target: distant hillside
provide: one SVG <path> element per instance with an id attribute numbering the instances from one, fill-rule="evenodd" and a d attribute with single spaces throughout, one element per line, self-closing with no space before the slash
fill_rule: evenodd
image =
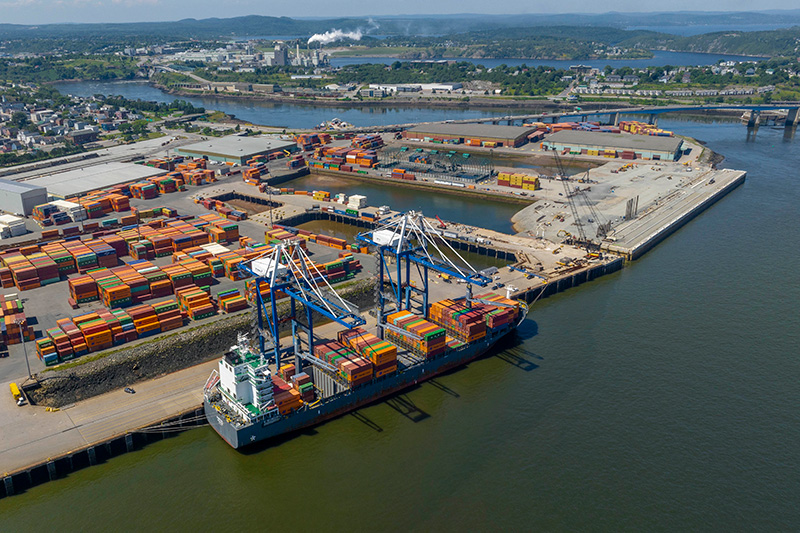
<path id="1" fill-rule="evenodd" d="M 620 46 L 635 46 L 651 49 L 660 49 L 693 52 L 718 53 L 760 56 L 800 56 L 800 26 L 787 29 L 752 32 L 738 32 L 734 31 L 710 33 L 688 37 L 682 37 L 665 34 L 656 34 L 642 35 L 620 42 Z"/>
<path id="2" fill-rule="evenodd" d="M 444 41 L 456 41 L 461 46 L 480 46 L 485 57 L 506 53 L 514 54 L 503 57 L 553 57 L 559 53 L 581 58 L 591 56 L 592 42 L 638 50 L 658 49 L 768 56 L 797 54 L 800 35 L 800 10 L 785 11 L 742 13 L 690 13 L 632 14 L 610 13 L 595 15 L 568 14 L 550 15 L 474 15 L 378 17 L 374 20 L 354 17 L 333 19 L 299 19 L 253 15 L 233 18 L 188 19 L 172 22 L 136 23 L 22 25 L 0 24 L 0 39 L 6 52 L 24 51 L 94 52 L 109 53 L 125 46 L 192 40 L 207 41 L 237 37 L 297 36 L 303 38 L 334 29 L 349 31 L 361 30 L 362 34 L 388 36 L 392 42 L 402 41 L 405 46 L 445 46 Z M 729 31 L 682 37 L 669 34 L 624 29 L 630 27 L 653 25 L 656 20 L 662 28 L 684 25 L 713 26 L 758 24 L 762 25 L 796 23 L 796 28 L 757 32 Z M 565 39 L 564 51 L 558 51 L 558 42 Z M 361 44 L 376 46 L 370 39 L 364 39 Z"/>
<path id="3" fill-rule="evenodd" d="M 600 26 L 620 29 L 639 26 L 736 25 L 800 24 L 800 10 L 754 12 L 709 12 L 562 14 L 549 15 L 529 14 L 505 15 L 482 15 L 465 14 L 374 17 L 374 24 L 366 17 L 352 17 L 325 19 L 310 19 L 251 15 L 231 18 L 188 19 L 167 22 L 27 25 L 0 24 L 0 39 L 37 38 L 82 38 L 91 36 L 154 37 L 185 39 L 189 38 L 204 39 L 232 36 L 295 35 L 306 36 L 332 29 L 351 30 L 373 28 L 373 33 L 384 35 L 442 35 L 511 27 Z"/>
<path id="4" fill-rule="evenodd" d="M 0 24 L 0 39 L 37 38 L 60 39 L 115 36 L 120 38 L 139 37 L 158 37 L 168 39 L 208 39 L 235 36 L 295 35 L 309 35 L 335 27 L 342 29 L 355 29 L 366 24 L 364 19 L 301 20 L 284 17 L 269 17 L 252 15 L 225 19 L 214 18 L 198 20 L 190 19 L 168 22 L 125 23 L 71 24 L 52 24 L 35 26 L 6 24 Z"/>

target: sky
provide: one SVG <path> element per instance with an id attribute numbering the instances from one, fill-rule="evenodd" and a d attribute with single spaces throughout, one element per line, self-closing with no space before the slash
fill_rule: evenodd
<path id="1" fill-rule="evenodd" d="M 673 0 L 669 3 L 653 0 L 607 0 L 603 2 L 588 2 L 584 0 L 562 0 L 558 2 L 545 2 L 541 0 L 508 0 L 500 6 L 483 0 L 412 0 L 377 2 L 366 9 L 363 0 L 306 0 L 301 3 L 264 0 L 0 0 L 0 23 L 37 24 L 68 22 L 115 22 L 168 21 L 189 18 L 231 17 L 255 14 L 260 15 L 298 17 L 326 17 L 415 14 L 488 13 L 498 6 L 503 14 L 530 13 L 610 12 L 689 11 L 736 11 L 778 9 L 797 9 L 797 0 L 767 0 L 755 4 L 750 0 L 709 0 L 699 3 L 695 0 Z"/>

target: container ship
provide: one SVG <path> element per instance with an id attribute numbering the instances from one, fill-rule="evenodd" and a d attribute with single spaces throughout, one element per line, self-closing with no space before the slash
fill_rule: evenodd
<path id="1" fill-rule="evenodd" d="M 292 363 L 276 368 L 243 341 L 220 358 L 218 375 L 212 377 L 206 385 L 204 408 L 209 423 L 232 447 L 237 448 L 315 425 L 376 401 L 464 364 L 486 353 L 500 340 L 516 328 L 526 316 L 527 309 L 523 303 L 513 301 L 513 307 L 501 308 L 485 305 L 466 312 L 464 301 L 435 302 L 430 308 L 438 313 L 439 320 L 432 322 L 414 314 L 394 319 L 424 337 L 422 341 L 411 343 L 400 339 L 401 334 L 387 335 L 395 341 L 382 340 L 362 328 L 342 330 L 336 340 L 324 340 L 315 345 L 315 356 L 335 365 L 338 371 L 336 375 L 314 365 L 301 366 L 299 373 Z M 511 301 L 491 293 L 478 298 Z M 458 324 L 444 327 L 437 324 L 446 322 Z M 470 341 L 461 332 L 472 332 Z"/>
<path id="2" fill-rule="evenodd" d="M 490 292 L 472 296 L 472 285 L 486 286 L 492 279 L 450 259 L 459 255 L 452 250 L 438 259 L 425 246 L 441 236 L 420 214 L 412 213 L 392 223 L 391 227 L 358 236 L 361 241 L 377 248 L 383 290 L 378 290 L 377 322 L 367 329 L 367 320 L 333 292 L 299 247 L 280 246 L 268 257 L 257 259 L 246 269 L 257 278 L 256 287 L 269 286 L 269 298 L 256 294 L 259 347 L 251 347 L 246 337 L 240 335 L 238 343 L 220 358 L 218 370 L 213 372 L 204 386 L 204 410 L 210 425 L 235 449 L 307 428 L 382 399 L 470 361 L 490 351 L 496 343 L 518 327 L 528 314 L 527 304 Z M 428 303 L 428 273 L 432 268 L 466 284 L 465 296 Z M 311 317 L 314 311 L 343 326 L 332 339 L 318 336 Z M 292 299 L 290 316 L 279 317 L 274 301 L 280 297 Z M 291 346 L 282 347 L 278 326 L 292 321 Z M 421 280 L 410 280 L 411 264 L 417 265 Z M 305 312 L 297 312 L 300 303 Z"/>

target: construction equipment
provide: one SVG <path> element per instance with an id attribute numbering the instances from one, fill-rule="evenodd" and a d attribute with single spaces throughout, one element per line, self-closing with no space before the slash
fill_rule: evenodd
<path id="1" fill-rule="evenodd" d="M 554 156 L 558 171 L 557 179 L 561 180 L 564 190 L 564 195 L 570 208 L 573 217 L 574 223 L 578 229 L 579 238 L 578 239 L 578 244 L 586 243 L 587 238 L 574 201 L 574 192 L 570 190 L 568 179 L 564 165 L 557 151 L 555 151 Z M 575 241 L 571 235 L 569 239 Z"/>
<path id="2" fill-rule="evenodd" d="M 596 209 L 593 202 L 589 198 L 585 190 L 582 190 L 576 187 L 576 194 L 582 199 L 590 213 L 592 219 L 597 225 L 596 233 L 595 237 L 601 239 L 604 237 L 610 232 L 611 226 L 611 221 L 606 221 L 604 217 Z M 588 180 L 588 169 L 586 175 Z"/>
<path id="3" fill-rule="evenodd" d="M 548 283 L 548 278 L 542 275 L 532 272 L 527 269 L 519 267 L 512 265 L 508 265 L 509 270 L 519 272 L 525 275 L 526 279 L 538 278 L 544 283 Z"/>
<path id="4" fill-rule="evenodd" d="M 439 223 L 439 228 L 444 229 L 448 228 L 447 227 L 447 225 L 442 221 L 438 215 L 434 217 L 436 218 L 436 219 Z"/>
<path id="5" fill-rule="evenodd" d="M 10 385 L 10 390 L 12 394 L 17 405 L 20 406 L 24 405 L 26 401 L 24 395 L 21 390 L 16 383 L 12 382 Z"/>

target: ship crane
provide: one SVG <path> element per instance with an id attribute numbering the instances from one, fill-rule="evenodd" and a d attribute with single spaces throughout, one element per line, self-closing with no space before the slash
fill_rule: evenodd
<path id="1" fill-rule="evenodd" d="M 370 231 L 359 234 L 356 238 L 361 243 L 376 247 L 379 257 L 379 279 L 389 283 L 389 292 L 379 287 L 378 328 L 382 339 L 387 329 L 413 339 L 413 334 L 386 323 L 387 305 L 394 305 L 396 311 L 405 310 L 411 311 L 412 293 L 422 296 L 423 315 L 427 312 L 429 287 L 428 271 L 432 270 L 448 276 L 466 284 L 467 305 L 472 305 L 472 284 L 484 287 L 492 282 L 491 278 L 480 273 L 473 267 L 443 238 L 442 233 L 427 220 L 422 213 L 411 211 L 396 218 Z M 421 281 L 421 287 L 417 287 L 411 280 L 411 268 L 413 264 Z"/>

